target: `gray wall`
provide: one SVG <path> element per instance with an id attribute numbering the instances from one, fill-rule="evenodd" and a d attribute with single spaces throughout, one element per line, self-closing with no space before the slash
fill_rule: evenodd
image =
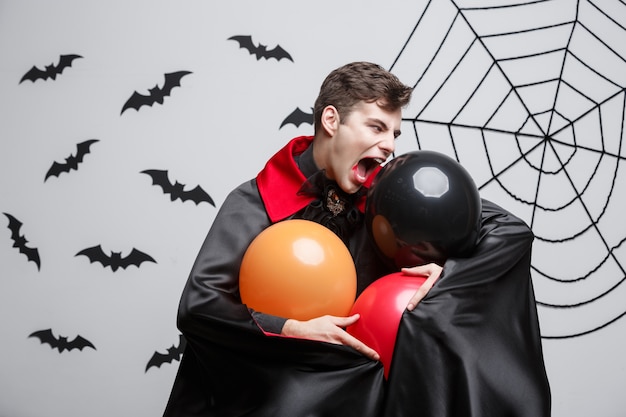
<path id="1" fill-rule="evenodd" d="M 623 212 L 626 206 L 623 139 L 626 74 L 626 7 L 621 2 L 550 1 L 492 9 L 475 7 L 514 2 L 410 1 L 266 1 L 7 1 L 0 1 L 0 210 L 0 278 L 0 415 L 16 417 L 110 415 L 154 416 L 162 413 L 179 361 L 150 366 L 151 357 L 178 345 L 175 309 L 189 269 L 216 212 L 230 189 L 258 173 L 269 156 L 294 135 L 313 133 L 310 123 L 280 125 L 296 107 L 309 112 L 323 77 L 335 67 L 354 60 L 371 60 L 391 69 L 406 83 L 418 85 L 397 143 L 398 153 L 420 148 L 438 150 L 454 156 L 472 173 L 484 196 L 516 213 L 530 224 L 537 237 L 533 250 L 533 276 L 556 417 L 621 416 L 626 406 L 625 318 L 626 292 Z M 215 203 L 173 200 L 142 170 L 168 170 L 170 181 L 183 183 L 188 191 L 199 184 Z M 160 104 L 122 110 L 130 96 L 164 84 L 164 73 L 190 71 Z M 98 244 L 107 255 L 119 251 L 124 258 L 135 248 L 155 260 L 114 270 L 77 253 Z M 283 47 L 294 60 L 257 59 L 228 37 L 251 34 L 254 42 Z M 60 351 L 32 334 L 48 328 L 54 338 L 83 336 L 93 347 Z M 42 70 L 70 54 L 81 55 L 53 79 L 22 79 L 34 65 Z M 77 144 L 96 139 L 75 169 L 47 176 L 51 166 L 77 154 Z M 25 246 L 37 249 L 40 261 L 14 247 L 10 217 L 23 224 L 14 232 L 28 240 Z"/>

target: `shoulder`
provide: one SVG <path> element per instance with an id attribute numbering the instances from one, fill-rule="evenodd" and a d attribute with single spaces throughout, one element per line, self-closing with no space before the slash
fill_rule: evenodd
<path id="1" fill-rule="evenodd" d="M 259 209 L 265 212 L 265 210 L 262 199 L 259 192 L 256 179 L 251 179 L 239 185 L 228 194 L 219 212 L 226 211 L 233 211 Z"/>
<path id="2" fill-rule="evenodd" d="M 497 204 L 482 198 L 482 226 L 481 231 L 483 235 L 487 234 L 496 235 L 504 237 L 514 235 L 530 241 L 534 240 L 534 234 L 530 226 L 521 218 Z"/>

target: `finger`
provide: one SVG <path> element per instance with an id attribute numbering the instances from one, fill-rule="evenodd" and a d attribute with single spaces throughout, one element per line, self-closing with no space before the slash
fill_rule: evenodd
<path id="1" fill-rule="evenodd" d="M 419 288 L 409 301 L 407 305 L 407 310 L 412 311 L 417 305 L 428 293 L 438 278 L 439 276 L 438 274 L 429 276 Z"/>
<path id="2" fill-rule="evenodd" d="M 351 316 L 346 317 L 334 316 L 330 316 L 332 321 L 336 326 L 344 328 L 349 326 L 355 323 L 359 320 L 360 316 L 358 313 Z"/>
<path id="3" fill-rule="evenodd" d="M 407 268 L 402 268 L 402 273 L 406 275 L 417 276 L 429 276 L 433 274 L 433 273 L 436 269 L 434 268 L 433 264 L 425 264 L 427 265 L 423 265 Z"/>
<path id="4" fill-rule="evenodd" d="M 380 361 L 380 356 L 376 351 L 348 333 L 344 332 L 345 334 L 343 339 L 342 344 L 349 346 L 353 348 L 362 354 L 373 360 Z"/>

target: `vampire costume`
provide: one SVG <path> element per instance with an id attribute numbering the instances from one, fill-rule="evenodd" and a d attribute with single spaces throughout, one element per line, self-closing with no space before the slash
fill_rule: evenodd
<path id="1" fill-rule="evenodd" d="M 357 272 L 359 293 L 374 280 L 391 272 L 378 257 L 368 237 L 363 218 L 365 194 L 346 195 L 317 169 L 312 157 L 312 137 L 298 137 L 273 156 L 256 178 L 236 188 L 222 205 L 194 264 L 180 301 L 178 323 L 187 343 L 164 417 L 217 416 L 294 417 L 467 416 L 549 416 L 549 393 L 544 369 L 533 295 L 528 272 L 532 234 L 524 224 L 498 207 L 484 203 L 482 230 L 475 257 L 448 261 L 438 282 L 413 312 L 406 312 L 403 316 L 389 381 L 385 381 L 382 365 L 345 346 L 279 336 L 285 319 L 253 311 L 241 302 L 238 290 L 238 273 L 244 253 L 256 235 L 273 223 L 292 218 L 304 218 L 322 223 L 341 237 L 353 256 Z"/>
<path id="2" fill-rule="evenodd" d="M 257 178 L 241 185 L 230 194 L 220 209 L 196 260 L 181 298 L 177 324 L 188 342 L 164 416 L 238 416 L 283 417 L 313 416 L 376 417 L 380 412 L 384 393 L 382 365 L 345 346 L 278 336 L 285 320 L 252 311 L 241 302 L 238 291 L 238 276 L 242 258 L 249 244 L 259 233 L 273 223 L 290 218 L 311 218 L 323 223 L 336 223 L 335 230 L 343 230 L 342 237 L 353 257 L 358 275 L 358 292 L 385 273 L 370 244 L 363 223 L 364 193 L 355 202 L 346 197 L 343 212 L 336 215 L 326 216 L 326 200 L 333 184 L 319 184 L 324 175 L 318 175 L 312 156 L 311 137 L 300 137 L 295 139 L 270 159 Z M 331 204 L 329 208 L 335 210 L 336 204 Z M 337 186 L 332 195 L 340 191 Z"/>

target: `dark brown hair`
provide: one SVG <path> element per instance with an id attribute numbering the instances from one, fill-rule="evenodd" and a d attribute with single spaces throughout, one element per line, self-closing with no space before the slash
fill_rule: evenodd
<path id="1" fill-rule="evenodd" d="M 321 123 L 321 115 L 324 108 L 331 105 L 337 109 L 341 120 L 345 120 L 352 110 L 353 106 L 359 102 L 379 102 L 384 109 L 392 111 L 405 106 L 409 103 L 413 89 L 401 83 L 397 77 L 377 64 L 366 62 L 354 62 L 333 70 L 322 83 L 318 97 L 315 102 L 314 110 L 315 128 L 316 133 Z"/>

